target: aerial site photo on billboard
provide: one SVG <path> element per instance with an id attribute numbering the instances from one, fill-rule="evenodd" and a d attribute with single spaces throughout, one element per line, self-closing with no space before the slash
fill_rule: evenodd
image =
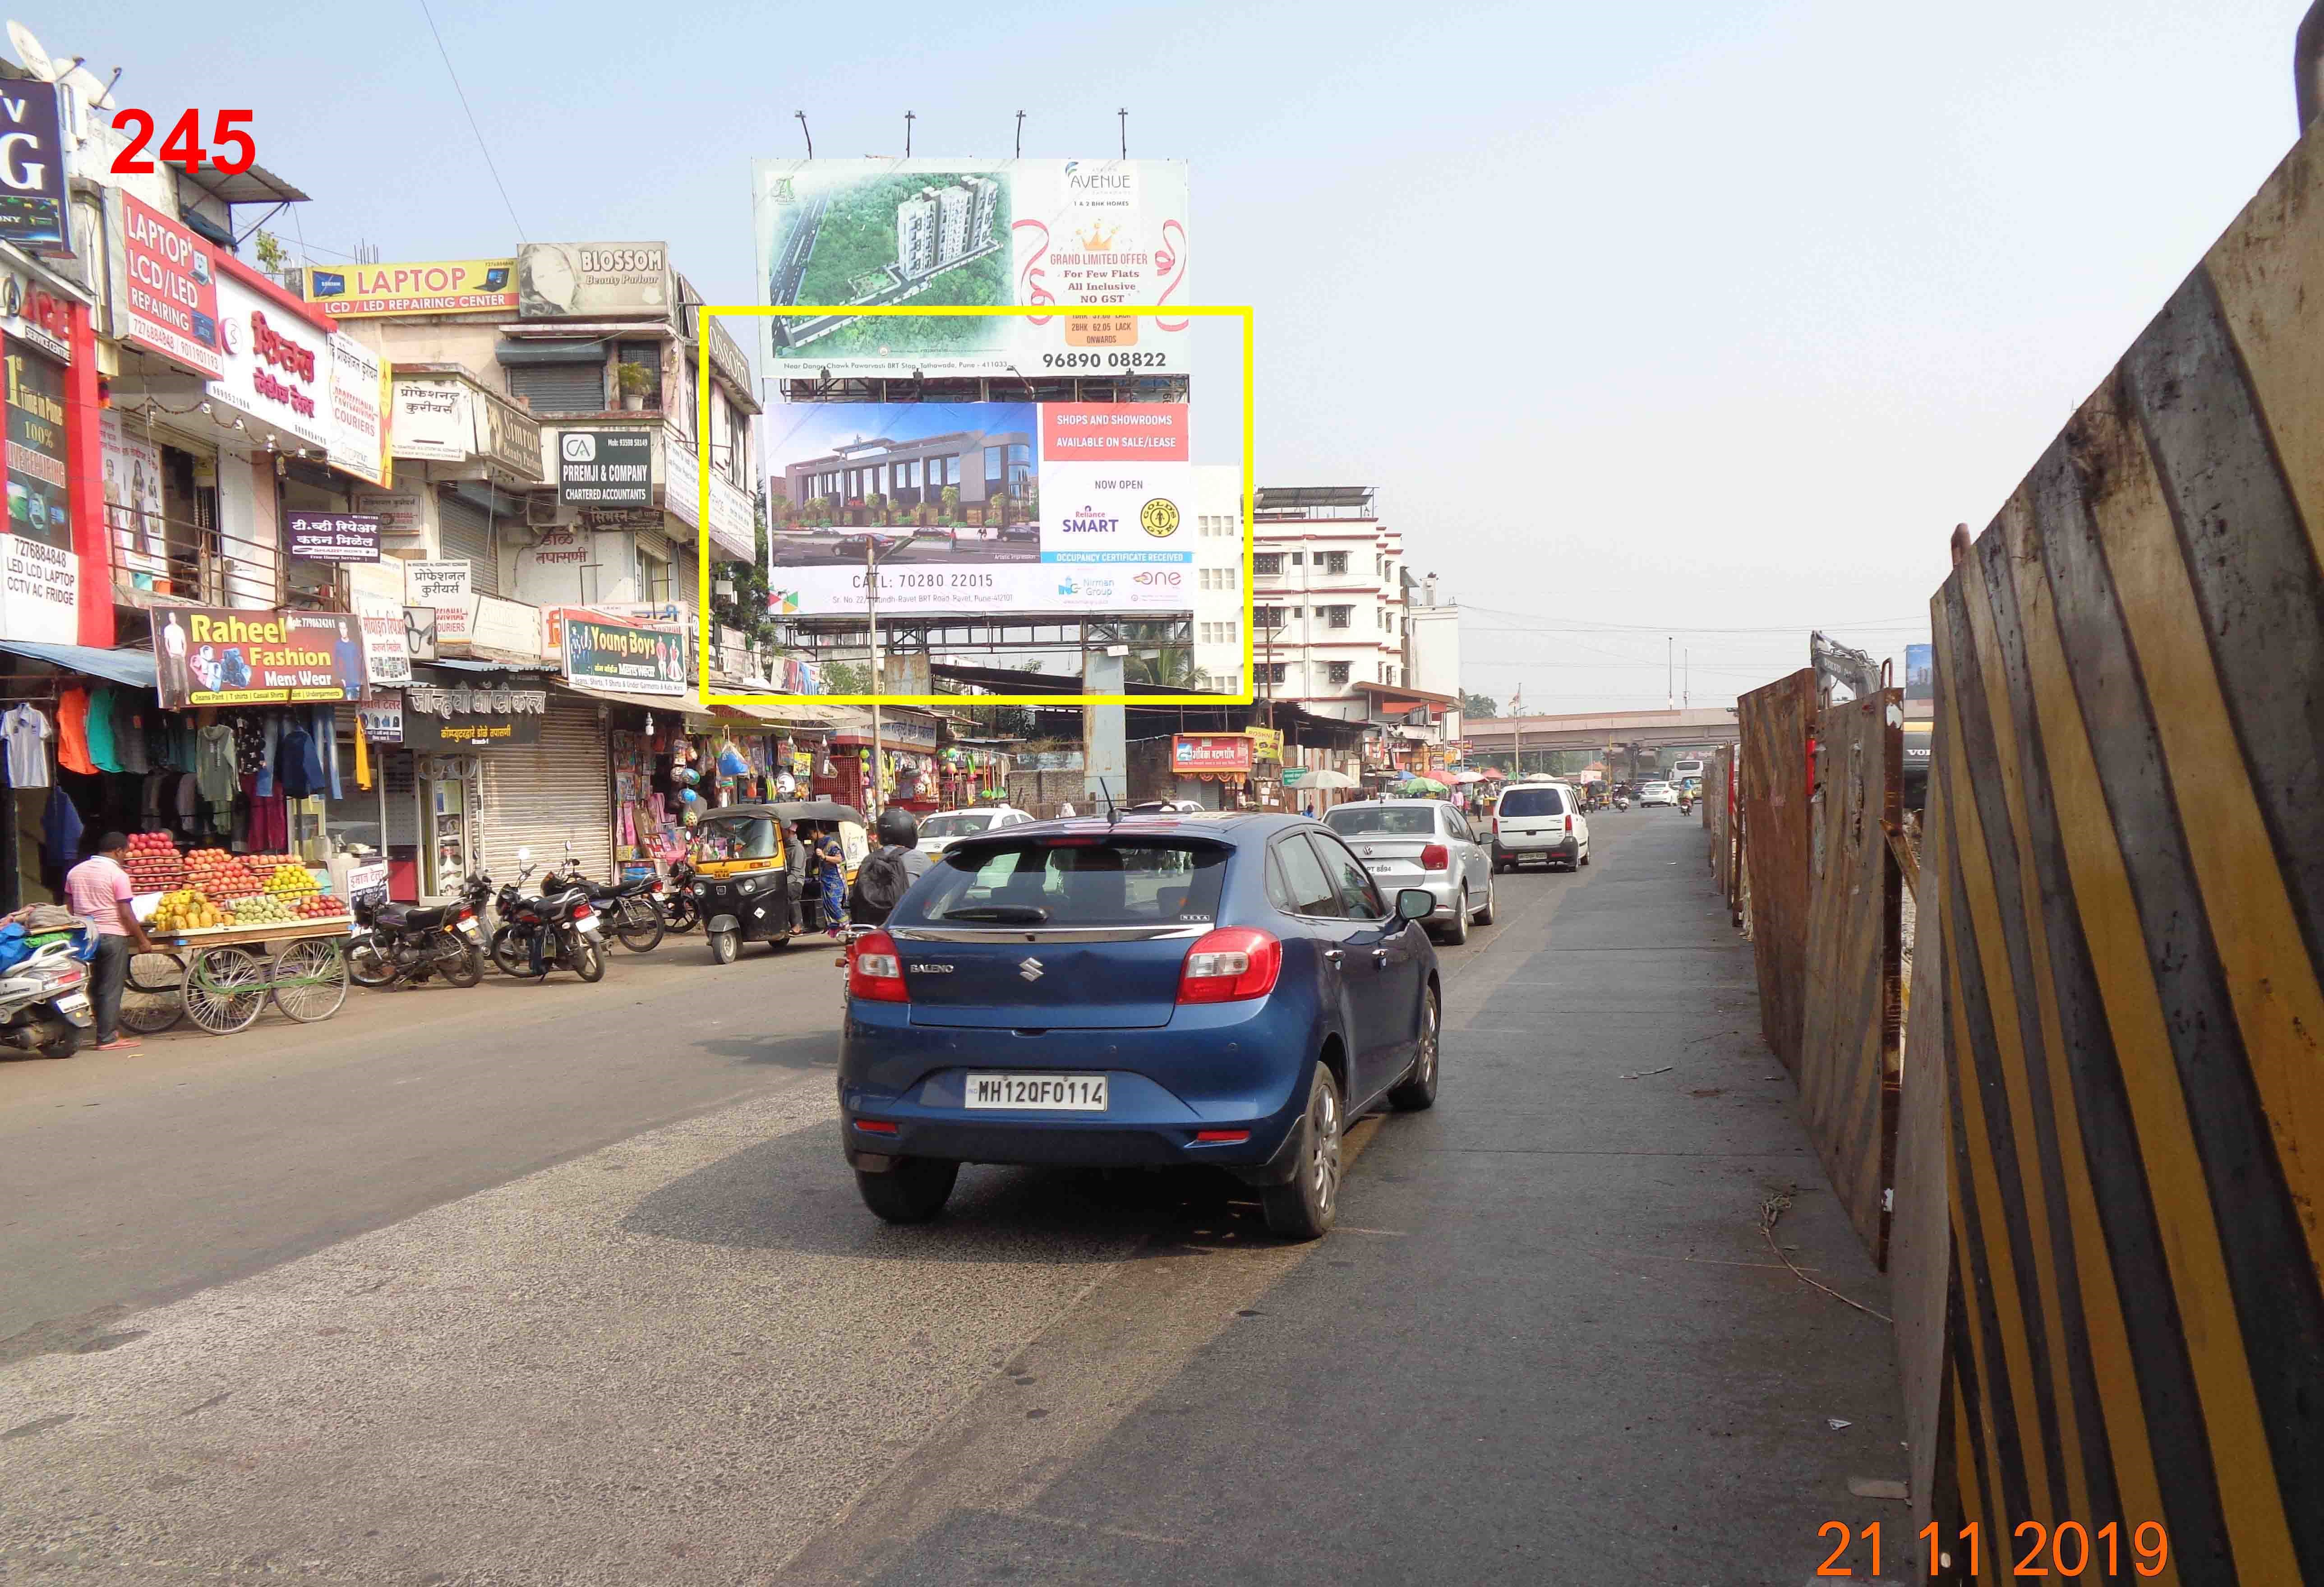
<path id="1" fill-rule="evenodd" d="M 1192 609 L 1192 480 L 1186 404 L 1092 402 L 838 402 L 782 406 L 767 451 L 770 608 L 779 617 L 862 614 L 868 609 L 867 567 L 876 566 L 878 608 L 883 614 L 1125 612 L 1163 615 Z"/>
<path id="2" fill-rule="evenodd" d="M 1190 367 L 1189 321 L 1167 317 L 1075 312 L 1038 316 L 886 317 L 847 313 L 846 309 L 891 307 L 1048 307 L 1074 310 L 1189 305 L 1186 164 L 1177 161 L 1013 161 L 982 163 L 928 159 L 760 161 L 753 165 L 754 223 L 761 290 L 770 305 L 829 309 L 828 314 L 771 317 L 763 346 L 769 374 L 844 378 L 1183 374 Z"/>

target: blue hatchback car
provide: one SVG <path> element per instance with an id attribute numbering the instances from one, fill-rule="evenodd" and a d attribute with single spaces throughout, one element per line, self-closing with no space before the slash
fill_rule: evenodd
<path id="1" fill-rule="evenodd" d="M 1317 1238 L 1334 1222 L 1345 1122 L 1383 1102 L 1401 1111 L 1430 1107 L 1437 1088 L 1441 992 L 1437 958 L 1422 926 L 1435 900 L 1418 889 L 1384 897 L 1359 858 L 1325 826 L 1296 816 L 1158 816 L 1032 824 L 957 843 L 911 888 L 881 930 L 858 939 L 852 950 L 838 1082 L 844 1151 L 868 1207 L 890 1223 L 925 1222 L 942 1210 L 963 1162 L 1089 1166 L 1216 1165 L 1259 1189 L 1270 1228 L 1291 1238 Z"/>

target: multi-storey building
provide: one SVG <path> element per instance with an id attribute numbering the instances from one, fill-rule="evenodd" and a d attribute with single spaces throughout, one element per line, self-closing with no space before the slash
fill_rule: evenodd
<path id="1" fill-rule="evenodd" d="M 1366 713 L 1365 686 L 1393 687 L 1406 684 L 1401 534 L 1378 521 L 1372 487 L 1278 487 L 1259 489 L 1254 505 L 1253 616 L 1254 657 L 1260 697 L 1296 703 L 1320 714 L 1357 719 Z"/>
<path id="2" fill-rule="evenodd" d="M 1248 680 L 1244 669 L 1244 508 L 1241 471 L 1239 466 L 1199 465 L 1194 467 L 1195 526 L 1193 614 L 1194 663 L 1206 687 L 1223 693 L 1240 694 Z"/>

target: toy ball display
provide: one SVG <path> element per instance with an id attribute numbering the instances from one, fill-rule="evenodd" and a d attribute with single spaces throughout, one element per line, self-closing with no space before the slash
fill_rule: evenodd
<path id="1" fill-rule="evenodd" d="M 691 789 L 699 782 L 699 773 L 691 767 L 681 765 L 674 768 L 670 775 L 674 785 L 684 789 Z"/>

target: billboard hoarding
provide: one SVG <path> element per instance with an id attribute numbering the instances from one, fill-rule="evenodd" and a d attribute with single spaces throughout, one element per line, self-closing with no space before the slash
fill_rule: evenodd
<path id="1" fill-rule="evenodd" d="M 15 78 L 0 85 L 0 115 L 7 123 L 0 139 L 0 239 L 42 254 L 69 254 L 71 249 L 64 216 L 66 150 L 60 110 L 60 89 L 51 83 Z"/>
<path id="2" fill-rule="evenodd" d="M 186 227 L 125 192 L 108 188 L 107 194 L 117 194 L 121 207 L 123 242 L 120 269 L 126 280 L 115 303 L 116 331 L 123 340 L 150 349 L 211 380 L 223 379 L 226 369 L 218 343 L 218 297 L 212 246 Z"/>
<path id="3" fill-rule="evenodd" d="M 594 242 L 569 244 L 527 244 L 520 248 L 517 262 L 520 318 L 534 318 L 659 316 L 666 314 L 673 300 L 666 243 Z"/>
<path id="4" fill-rule="evenodd" d="M 333 318 L 425 315 L 504 310 L 517 307 L 516 261 L 512 258 L 349 265 L 331 268 L 309 267 L 304 271 L 304 297 Z"/>
<path id="5" fill-rule="evenodd" d="M 877 553 L 880 608 L 904 614 L 962 612 L 1187 612 L 1193 606 L 1192 469 L 1185 405 L 1162 403 L 834 403 L 803 408 L 769 459 L 769 581 L 778 615 L 825 615 L 866 610 L 866 551 Z"/>
<path id="6" fill-rule="evenodd" d="M 1055 316 L 897 319 L 835 314 L 770 318 L 764 345 L 770 374 L 786 363 L 841 377 L 1172 374 L 1188 371 L 1192 339 L 1185 318 L 1103 314 L 1104 308 L 1189 303 L 1186 166 L 1181 161 L 1019 161 L 990 162 L 871 159 L 755 161 L 753 189 L 760 294 L 768 304 L 838 308 L 894 304 L 1057 307 Z"/>
<path id="7" fill-rule="evenodd" d="M 1934 699 L 1933 648 L 1932 643 L 1910 643 L 1905 646 L 1904 699 L 1916 701 Z"/>
<path id="8" fill-rule="evenodd" d="M 155 636 L 159 699 L 163 707 L 177 709 L 203 706 L 355 700 L 364 696 L 366 680 L 358 619 L 348 614 L 173 607 Z"/>

